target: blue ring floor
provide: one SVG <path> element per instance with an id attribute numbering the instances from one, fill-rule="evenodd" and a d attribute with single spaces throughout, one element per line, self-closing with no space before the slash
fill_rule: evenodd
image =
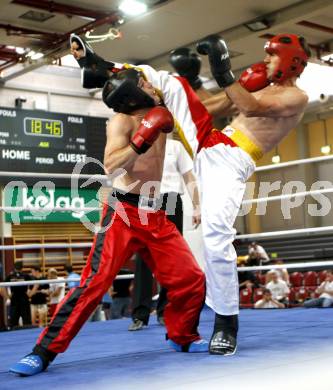
<path id="1" fill-rule="evenodd" d="M 140 331 L 130 333 L 127 329 L 132 320 L 126 319 L 87 323 L 64 354 L 59 355 L 46 372 L 32 377 L 21 377 L 8 373 L 8 367 L 30 351 L 40 332 L 39 328 L 0 333 L 0 390 L 43 389 L 83 389 L 160 390 L 169 389 L 274 390 L 333 390 L 333 378 L 330 374 L 333 362 L 333 309 L 311 309 L 297 308 L 276 310 L 242 310 L 240 316 L 239 346 L 236 354 L 230 357 L 214 356 L 207 353 L 195 354 L 177 353 L 170 349 L 165 341 L 164 328 L 157 324 L 156 317 L 152 316 L 148 327 Z M 214 315 L 206 307 L 201 314 L 200 331 L 202 336 L 209 339 L 212 330 Z"/>

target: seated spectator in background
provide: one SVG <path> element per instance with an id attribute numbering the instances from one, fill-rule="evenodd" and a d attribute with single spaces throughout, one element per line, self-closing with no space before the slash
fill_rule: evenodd
<path id="1" fill-rule="evenodd" d="M 19 320 L 21 317 L 23 326 L 27 326 L 31 325 L 31 319 L 30 304 L 28 294 L 27 295 L 28 287 L 26 286 L 13 286 L 7 290 L 7 298 L 10 298 L 10 306 L 9 312 L 10 316 L 10 328 L 16 328 L 19 324 Z M 31 276 L 26 273 L 22 272 L 23 265 L 22 261 L 16 261 L 14 264 L 14 270 L 8 274 L 5 280 L 7 282 L 14 282 L 31 280 Z M 7 306 L 9 302 L 7 300 Z"/>
<path id="2" fill-rule="evenodd" d="M 285 306 L 284 304 L 278 301 L 273 298 L 272 293 L 269 289 L 264 289 L 263 292 L 263 298 L 259 300 L 255 303 L 254 308 L 259 309 L 284 308 Z"/>
<path id="3" fill-rule="evenodd" d="M 36 284 L 28 289 L 28 295 L 30 298 L 31 315 L 32 325 L 41 327 L 45 327 L 47 324 L 47 316 L 48 310 L 47 303 L 47 299 L 49 291 L 49 284 Z M 31 269 L 32 280 L 43 280 L 44 278 L 41 271 L 40 267 L 35 267 Z"/>
<path id="4" fill-rule="evenodd" d="M 275 271 L 278 275 L 279 279 L 283 280 L 287 283 L 288 287 L 290 285 L 289 276 L 288 270 L 285 268 L 280 268 L 278 269 L 274 269 L 267 272 L 266 277 L 266 284 L 270 282 L 272 280 L 271 276 Z M 285 263 L 280 259 L 278 259 L 274 261 L 274 265 L 282 265 Z"/>
<path id="5" fill-rule="evenodd" d="M 80 275 L 74 272 L 73 271 L 73 267 L 70 265 L 69 265 L 65 267 L 65 271 L 67 274 L 67 284 L 69 289 L 76 287 L 77 287 L 80 285 L 80 281 L 70 281 L 73 279 L 80 279 Z"/>
<path id="6" fill-rule="evenodd" d="M 259 287 L 259 282 L 254 271 L 238 271 L 239 289 L 240 290 L 244 289 L 245 288 L 253 289 L 254 288 Z M 245 265 L 246 264 L 242 263 L 239 265 L 239 269 L 240 268 L 244 267 Z"/>
<path id="7" fill-rule="evenodd" d="M 49 315 L 52 317 L 55 311 L 57 306 L 64 297 L 65 295 L 65 280 L 63 278 L 59 278 L 57 270 L 54 268 L 50 268 L 48 271 L 48 279 L 59 279 L 64 280 L 64 282 L 62 283 L 50 283 L 49 286 Z"/>
<path id="8" fill-rule="evenodd" d="M 266 284 L 266 289 L 269 289 L 272 293 L 272 295 L 273 299 L 282 303 L 288 303 L 288 297 L 290 290 L 286 282 L 285 281 L 280 279 L 278 273 L 276 272 L 272 272 L 271 276 L 271 280 L 270 282 Z"/>
<path id="9" fill-rule="evenodd" d="M 315 307 L 325 307 L 323 308 L 332 307 L 333 305 L 333 272 L 331 271 L 327 271 L 327 275 L 326 280 L 322 282 L 318 288 L 317 288 L 315 293 L 320 294 L 318 298 L 310 299 L 304 302 L 303 306 L 308 308 Z"/>
<path id="10" fill-rule="evenodd" d="M 104 295 L 102 299 L 102 309 L 104 312 L 106 321 L 111 319 L 111 314 L 112 300 L 113 290 L 111 286 L 109 289 Z"/>
<path id="11" fill-rule="evenodd" d="M 103 320 L 102 315 L 102 300 L 97 306 L 96 308 L 89 318 L 88 321 L 92 322 L 96 322 L 101 321 Z"/>
<path id="12" fill-rule="evenodd" d="M 264 248 L 261 246 L 256 242 L 252 242 L 248 247 L 248 265 L 253 265 L 253 266 L 257 265 L 261 265 L 263 263 L 267 263 L 271 260 L 270 259 Z"/>
<path id="13" fill-rule="evenodd" d="M 124 317 L 130 317 L 131 297 L 132 279 L 115 279 L 113 283 L 111 294 L 113 298 L 112 301 L 112 319 L 118 319 Z M 126 275 L 134 273 L 129 270 L 125 269 L 121 269 L 118 275 Z"/>
<path id="14" fill-rule="evenodd" d="M 10 305 L 10 297 L 6 288 L 4 287 L 0 287 L 0 296 L 5 300 L 6 304 Z M 0 276 L 0 282 L 3 282 L 3 279 L 1 275 Z"/>

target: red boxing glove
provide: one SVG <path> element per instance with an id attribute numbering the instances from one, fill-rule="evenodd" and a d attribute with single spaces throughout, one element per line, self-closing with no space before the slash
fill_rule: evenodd
<path id="1" fill-rule="evenodd" d="M 130 142 L 131 147 L 139 154 L 145 153 L 152 145 L 156 140 L 161 132 L 166 133 L 172 132 L 174 126 L 174 122 L 172 114 L 165 108 L 160 106 L 157 106 L 153 108 L 144 116 L 138 129 L 134 136 L 132 138 Z"/>
<path id="2" fill-rule="evenodd" d="M 261 63 L 254 64 L 245 70 L 241 75 L 239 79 L 239 82 L 243 88 L 250 92 L 254 92 L 262 89 L 266 87 L 270 82 L 267 77 L 267 69 L 265 63 L 261 62 Z"/>

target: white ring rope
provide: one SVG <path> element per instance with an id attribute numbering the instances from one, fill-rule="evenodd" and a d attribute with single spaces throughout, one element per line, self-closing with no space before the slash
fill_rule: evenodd
<path id="1" fill-rule="evenodd" d="M 26 177 L 35 179 L 36 178 L 43 178 L 70 179 L 90 179 L 93 177 L 97 180 L 102 180 L 109 181 L 109 179 L 107 175 L 95 174 L 77 174 L 69 173 L 71 174 L 57 173 L 52 173 L 22 172 L 0 171 L 0 177 Z"/>
<path id="2" fill-rule="evenodd" d="M 19 250 L 28 249 L 26 250 L 33 249 L 49 249 L 70 248 L 88 248 L 92 246 L 92 242 L 67 243 L 63 243 L 59 242 L 60 243 L 55 243 L 33 244 L 28 244 L 6 245 L 0 245 L 0 250 Z"/>
<path id="3" fill-rule="evenodd" d="M 77 179 L 90 179 L 93 175 L 96 179 L 108 181 L 108 176 L 98 174 L 94 175 L 88 174 L 75 174 L 53 173 L 27 172 L 0 171 L 0 177 L 19 177 L 42 178 Z M 288 167 L 290 166 L 306 164 L 318 162 L 328 161 L 333 159 L 333 155 L 326 156 L 322 156 L 304 159 L 294 160 L 286 162 L 261 166 L 256 168 L 256 172 L 275 169 Z"/>
<path id="4" fill-rule="evenodd" d="M 80 208 L 76 207 L 47 207 L 49 206 L 41 207 L 30 207 L 10 206 L 0 206 L 0 211 L 9 212 L 19 212 L 26 211 L 39 212 L 44 213 L 44 212 L 65 211 L 73 211 L 78 212 L 82 211 L 86 212 L 99 211 L 103 209 L 100 207 L 84 207 Z"/>
<path id="5" fill-rule="evenodd" d="M 271 270 L 275 269 L 302 268 L 311 268 L 324 267 L 328 267 L 333 266 L 333 262 L 332 260 L 330 261 L 318 261 L 314 262 L 292 263 L 288 263 L 280 265 L 271 265 L 253 266 L 249 266 L 237 267 L 238 272 L 252 271 Z"/>
<path id="6" fill-rule="evenodd" d="M 234 238 L 238 239 L 242 239 L 263 238 L 277 237 L 286 236 L 290 236 L 307 234 L 326 233 L 333 232 L 333 226 L 324 226 L 326 227 L 321 227 L 307 228 L 297 229 L 278 231 L 259 233 L 245 234 L 238 235 Z"/>
<path id="7" fill-rule="evenodd" d="M 238 272 L 253 271 L 269 270 L 280 269 L 293 269 L 308 268 L 329 267 L 333 266 L 333 261 L 319 261 L 315 262 L 291 263 L 290 264 L 276 265 L 250 266 L 237 267 Z M 43 284 L 58 283 L 79 282 L 81 278 L 76 278 L 64 279 L 58 278 L 60 279 L 55 279 L 33 280 L 29 281 L 9 282 L 4 282 L 0 283 L 0 287 L 11 287 L 29 285 Z M 133 279 L 135 274 L 128 274 L 126 275 L 117 275 L 116 279 Z"/>
<path id="8" fill-rule="evenodd" d="M 328 226 L 324 227 L 308 228 L 268 232 L 237 235 L 235 238 L 240 240 L 243 239 L 266 238 L 274 237 L 291 236 L 309 234 L 307 235 L 318 233 L 328 233 L 333 232 L 333 226 Z M 53 243 L 35 244 L 27 244 L 5 245 L 0 245 L 0 250 L 4 250 L 43 249 L 77 248 L 88 248 L 92 246 L 92 242 L 65 243 L 58 242 Z"/>
<path id="9" fill-rule="evenodd" d="M 258 172 L 267 170 L 271 170 L 275 169 L 288 167 L 296 165 L 308 164 L 312 163 L 321 162 L 333 159 L 333 155 L 330 155 L 326 156 L 322 156 L 310 158 L 295 160 L 275 164 L 271 164 L 263 166 L 257 167 L 255 171 Z"/>
<path id="10" fill-rule="evenodd" d="M 313 190 L 301 192 L 297 192 L 288 194 L 284 194 L 273 196 L 265 197 L 254 199 L 247 199 L 242 202 L 243 205 L 255 203 L 263 203 L 267 202 L 272 201 L 287 199 L 300 197 L 304 197 L 310 195 L 318 195 L 328 193 L 333 193 L 333 187 L 331 188 L 321 189 L 317 190 Z"/>
<path id="11" fill-rule="evenodd" d="M 54 279 L 32 280 L 28 281 L 6 282 L 2 282 L 0 283 L 0 287 L 12 287 L 30 285 L 51 284 L 65 283 L 80 282 L 81 278 L 71 278 L 67 279 L 63 278 L 58 278 L 60 279 Z M 115 279 L 119 280 L 122 279 L 132 279 L 134 278 L 134 274 L 128 274 L 124 275 L 117 275 Z"/>

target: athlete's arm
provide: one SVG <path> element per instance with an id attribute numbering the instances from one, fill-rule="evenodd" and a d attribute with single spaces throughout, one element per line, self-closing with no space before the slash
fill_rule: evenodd
<path id="1" fill-rule="evenodd" d="M 224 91 L 222 91 L 217 94 L 210 97 L 202 101 L 207 110 L 213 117 L 217 117 L 230 116 L 235 114 L 239 111 L 238 110 L 231 100 L 229 98 Z"/>
<path id="2" fill-rule="evenodd" d="M 104 167 L 106 174 L 110 174 L 119 168 L 127 169 L 132 167 L 138 157 L 138 155 L 130 145 L 130 139 L 133 128 L 133 122 L 130 116 L 123 114 L 117 114 L 108 122 L 107 129 L 107 140 L 104 155 Z"/>
<path id="3" fill-rule="evenodd" d="M 191 170 L 182 175 L 188 192 L 192 201 L 193 211 L 192 223 L 196 228 L 201 222 L 201 215 L 200 206 L 199 193 L 195 177 Z"/>
<path id="4" fill-rule="evenodd" d="M 240 111 L 247 117 L 289 117 L 302 112 L 307 104 L 308 99 L 307 95 L 295 87 L 285 87 L 283 92 L 276 94 L 270 94 L 266 93 L 257 97 L 247 91 L 237 82 L 225 88 L 226 93 Z"/>

